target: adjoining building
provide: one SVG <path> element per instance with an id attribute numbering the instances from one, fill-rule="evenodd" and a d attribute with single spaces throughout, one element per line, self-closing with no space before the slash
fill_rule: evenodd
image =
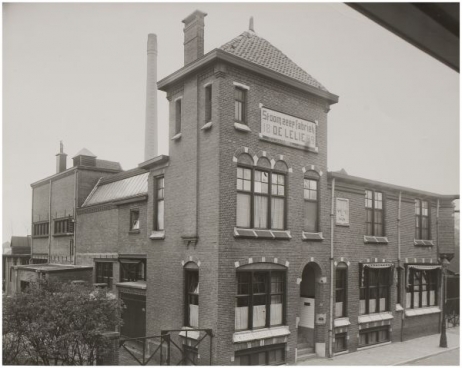
<path id="1" fill-rule="evenodd" d="M 31 236 L 12 236 L 11 239 L 9 252 L 2 255 L 3 277 L 3 292 L 7 295 L 11 295 L 13 291 L 13 286 L 12 282 L 13 280 L 14 266 L 19 265 L 28 265 L 31 257 Z"/>

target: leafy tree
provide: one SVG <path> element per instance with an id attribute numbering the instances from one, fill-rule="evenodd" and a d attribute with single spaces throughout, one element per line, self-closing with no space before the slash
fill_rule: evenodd
<path id="1" fill-rule="evenodd" d="M 4 297 L 3 304 L 3 364 L 52 365 L 93 365 L 96 361 L 97 353 L 104 353 L 108 347 L 109 342 L 102 334 L 108 331 L 114 331 L 115 327 L 121 324 L 121 302 L 112 294 L 103 289 L 98 289 L 80 284 L 51 282 L 41 279 L 38 283 L 33 283 L 23 292 L 10 297 Z"/>

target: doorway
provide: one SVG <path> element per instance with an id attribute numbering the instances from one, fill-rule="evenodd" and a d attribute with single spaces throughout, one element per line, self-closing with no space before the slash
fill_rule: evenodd
<path id="1" fill-rule="evenodd" d="M 312 262 L 310 262 L 304 267 L 302 275 L 302 280 L 300 284 L 299 318 L 298 331 L 298 349 L 307 352 L 313 352 L 315 347 L 315 334 L 316 326 L 315 322 L 317 286 L 316 280 L 320 277 L 320 269 L 318 265 Z"/>

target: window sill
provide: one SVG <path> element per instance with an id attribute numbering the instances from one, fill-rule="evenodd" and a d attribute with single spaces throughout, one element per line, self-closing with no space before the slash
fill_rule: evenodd
<path id="1" fill-rule="evenodd" d="M 342 317 L 334 319 L 334 327 L 342 327 L 349 326 L 351 324 L 349 320 L 349 317 Z"/>
<path id="2" fill-rule="evenodd" d="M 178 335 L 190 339 L 199 340 L 200 336 L 200 331 L 188 331 L 186 336 L 186 331 L 181 331 Z M 185 326 L 184 327 L 183 325 L 182 330 L 193 330 L 193 328 Z"/>
<path id="3" fill-rule="evenodd" d="M 251 132 L 251 130 L 246 124 L 235 122 L 234 125 L 235 129 L 241 131 L 247 132 Z"/>
<path id="4" fill-rule="evenodd" d="M 430 314 L 441 313 L 441 311 L 439 307 L 435 306 L 433 307 L 426 307 L 411 309 L 406 309 L 405 312 L 405 316 L 409 317 L 414 316 L 425 315 Z"/>
<path id="5" fill-rule="evenodd" d="M 176 141 L 180 139 L 182 135 L 181 132 L 175 135 L 171 138 L 172 141 Z"/>
<path id="6" fill-rule="evenodd" d="M 320 241 L 324 240 L 323 233 L 321 232 L 312 233 L 303 231 L 302 234 L 302 240 L 305 241 Z"/>
<path id="7" fill-rule="evenodd" d="M 124 287 L 136 289 L 146 290 L 147 287 L 146 282 L 147 281 L 124 281 L 126 282 L 121 282 L 114 284 L 118 287 Z"/>
<path id="8" fill-rule="evenodd" d="M 396 304 L 396 309 L 395 309 L 397 312 L 402 311 L 405 309 L 400 305 L 402 304 Z"/>
<path id="9" fill-rule="evenodd" d="M 40 238 L 47 238 L 50 236 L 48 235 L 34 235 L 36 236 L 31 237 L 35 239 Z"/>
<path id="10" fill-rule="evenodd" d="M 260 340 L 277 337 L 286 336 L 290 335 L 290 331 L 288 326 L 280 326 L 276 327 L 273 327 L 256 330 L 249 330 L 237 332 L 233 333 L 233 343 L 237 343 L 248 342 L 256 340 Z"/>
<path id="11" fill-rule="evenodd" d="M 414 239 L 414 245 L 417 246 L 429 247 L 434 246 L 434 244 L 432 240 L 422 240 Z"/>
<path id="12" fill-rule="evenodd" d="M 369 236 L 364 236 L 364 243 L 367 244 L 388 244 L 389 242 L 387 237 Z"/>
<path id="13" fill-rule="evenodd" d="M 53 237 L 61 237 L 72 236 L 75 234 L 73 233 L 61 233 L 59 234 L 53 234 Z"/>
<path id="14" fill-rule="evenodd" d="M 271 239 L 278 240 L 287 240 L 291 239 L 290 230 L 278 230 L 258 229 L 254 229 L 240 228 L 234 227 L 234 237 L 237 238 Z"/>
<path id="15" fill-rule="evenodd" d="M 132 234 L 140 234 L 140 230 L 138 229 L 136 230 L 131 230 L 127 233 Z"/>
<path id="16" fill-rule="evenodd" d="M 383 321 L 390 320 L 394 318 L 391 312 L 381 312 L 379 313 L 375 313 L 366 315 L 362 315 L 358 317 L 358 324 L 374 322 L 379 321 Z"/>
<path id="17" fill-rule="evenodd" d="M 154 240 L 157 239 L 164 239 L 165 237 L 165 231 L 163 230 L 161 231 L 152 231 L 150 237 L 150 239 Z"/>
<path id="18" fill-rule="evenodd" d="M 209 130 L 212 126 L 213 122 L 212 124 L 212 121 L 209 122 L 203 125 L 200 129 L 203 130 Z"/>

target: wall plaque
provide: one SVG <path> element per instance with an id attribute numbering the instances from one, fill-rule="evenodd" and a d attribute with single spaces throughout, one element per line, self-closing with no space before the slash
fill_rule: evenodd
<path id="1" fill-rule="evenodd" d="M 349 225 L 349 201 L 348 199 L 340 198 L 336 198 L 336 224 L 339 225 Z"/>

